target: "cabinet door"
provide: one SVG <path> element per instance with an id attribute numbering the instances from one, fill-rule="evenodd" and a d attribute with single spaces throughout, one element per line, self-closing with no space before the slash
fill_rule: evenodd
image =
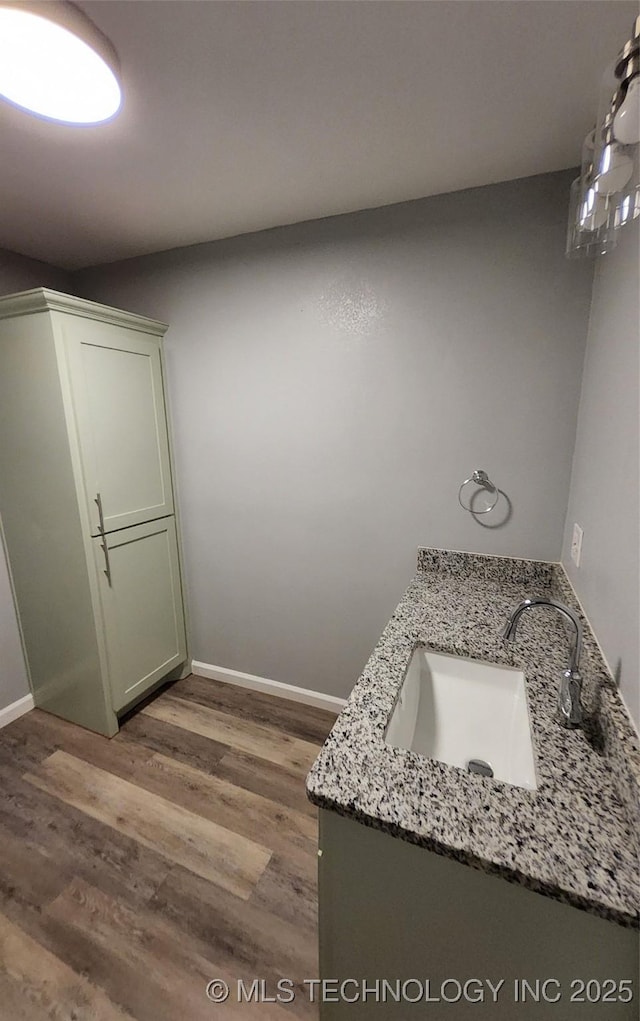
<path id="1" fill-rule="evenodd" d="M 186 641 L 175 523 L 174 518 L 166 518 L 93 539 L 95 560 L 99 577 L 110 685 L 115 712 L 143 694 L 145 690 L 186 659 Z"/>
<path id="2" fill-rule="evenodd" d="M 117 326 L 76 316 L 61 316 L 74 414 L 77 427 L 83 478 L 92 536 L 100 534 L 100 501 L 105 532 L 170 515 L 174 512 L 159 338 Z"/>

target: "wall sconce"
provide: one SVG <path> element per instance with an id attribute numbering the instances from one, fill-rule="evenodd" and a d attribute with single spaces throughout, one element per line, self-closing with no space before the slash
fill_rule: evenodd
<path id="1" fill-rule="evenodd" d="M 571 185 L 566 251 L 568 257 L 573 258 L 605 254 L 617 245 L 617 230 L 640 215 L 640 16 L 634 23 L 632 35 L 603 77 L 597 124 L 584 141 L 580 175 Z"/>

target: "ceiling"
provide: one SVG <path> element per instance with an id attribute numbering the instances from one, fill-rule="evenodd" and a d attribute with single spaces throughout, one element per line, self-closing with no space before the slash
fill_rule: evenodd
<path id="1" fill-rule="evenodd" d="M 44 122 L 0 101 L 0 246 L 64 267 L 77 268 L 280 225 L 569 167 L 579 162 L 581 141 L 594 120 L 600 76 L 630 33 L 638 4 L 613 0 L 484 0 L 305 2 L 189 0 L 98 0 L 78 4 L 114 43 L 120 57 L 125 91 L 124 110 L 111 124 L 73 128 Z"/>

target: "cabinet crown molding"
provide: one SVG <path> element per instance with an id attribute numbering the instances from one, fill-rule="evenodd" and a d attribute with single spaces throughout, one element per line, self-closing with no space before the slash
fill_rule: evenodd
<path id="1" fill-rule="evenodd" d="M 75 315 L 133 329 L 156 336 L 162 337 L 168 328 L 167 324 L 92 301 L 46 288 L 36 288 L 0 298 L 0 320 L 40 312 L 52 311 Z"/>

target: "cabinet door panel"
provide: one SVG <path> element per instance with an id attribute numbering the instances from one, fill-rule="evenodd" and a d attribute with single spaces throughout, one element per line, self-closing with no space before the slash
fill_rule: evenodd
<path id="1" fill-rule="evenodd" d="M 160 348 L 158 339 L 128 329 L 66 315 L 63 323 L 75 418 L 77 423 L 83 476 L 92 535 L 100 534 L 100 521 L 96 497 L 100 495 L 106 532 L 173 514 L 173 503 Z"/>
<path id="2" fill-rule="evenodd" d="M 175 523 L 173 518 L 167 518 L 93 539 L 96 565 L 99 573 L 109 675 L 114 710 L 118 711 L 143 694 L 145 690 L 186 659 L 186 642 Z"/>

